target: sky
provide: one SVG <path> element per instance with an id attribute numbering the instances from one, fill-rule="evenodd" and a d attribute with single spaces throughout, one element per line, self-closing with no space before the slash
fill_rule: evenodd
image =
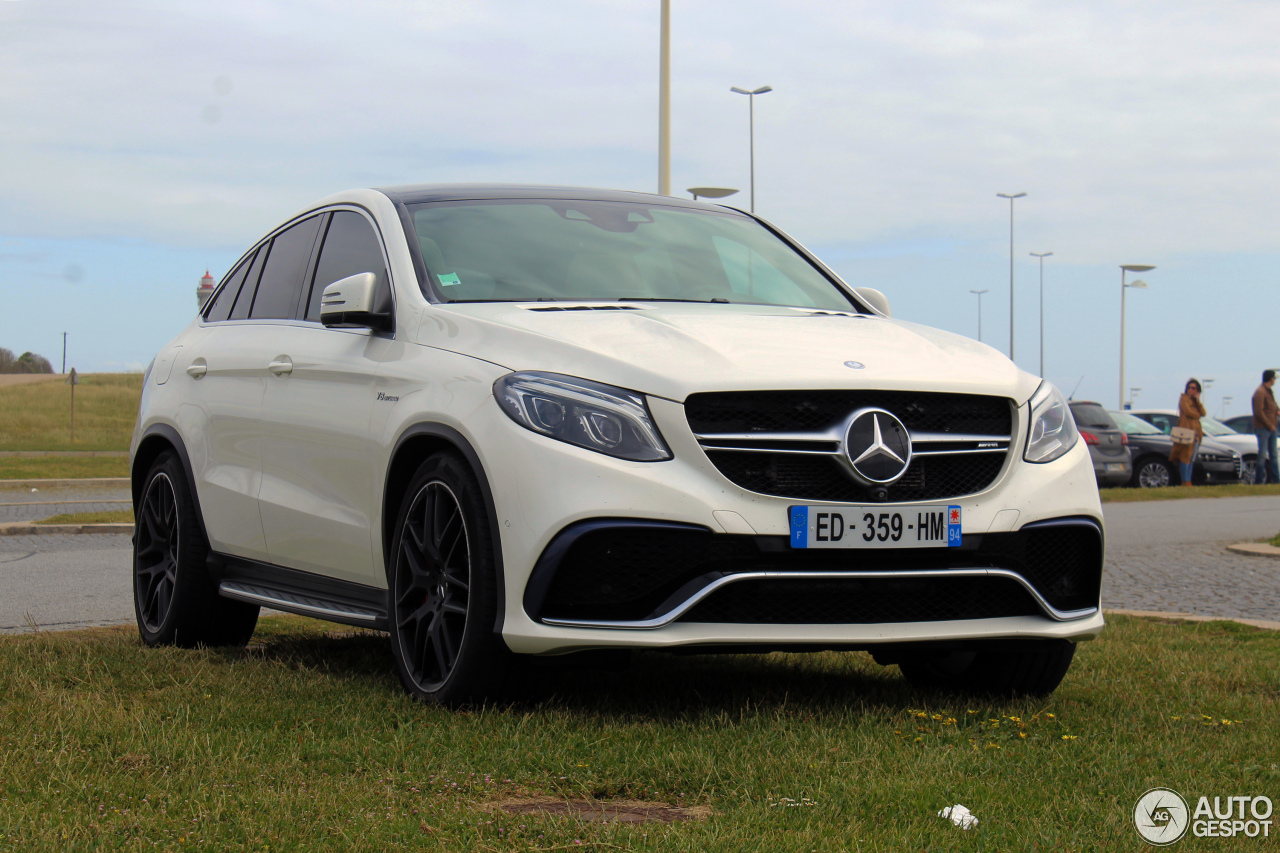
<path id="1" fill-rule="evenodd" d="M 896 316 L 977 338 L 980 298 L 983 341 L 1007 353 L 1010 345 L 1010 203 L 996 194 L 1028 193 L 1014 203 L 1014 356 L 1020 367 L 1041 374 L 1039 262 L 1029 252 L 1044 252 L 1044 375 L 1077 398 L 1119 403 L 1120 264 L 1155 264 L 1127 294 L 1126 382 L 1140 407 L 1173 407 L 1188 376 L 1214 380 L 1205 397 L 1211 414 L 1243 414 L 1263 368 L 1280 366 L 1277 328 L 1280 275 L 1280 50 L 1280 5 L 1268 0 L 1077 0 L 1070 2 L 792 0 L 788 3 L 671 0 L 672 187 L 738 187 L 729 205 L 749 205 L 748 99 L 729 88 L 774 87 L 754 100 L 756 212 L 809 247 L 852 285 L 882 289 Z M 467 181 L 541 183 L 657 191 L 659 0 L 218 1 L 0 0 L 0 347 L 41 353 L 60 369 L 65 331 L 69 366 L 85 371 L 140 370 L 196 313 L 195 286 L 207 267 L 217 279 L 260 236 L 315 199 L 351 187 Z"/>

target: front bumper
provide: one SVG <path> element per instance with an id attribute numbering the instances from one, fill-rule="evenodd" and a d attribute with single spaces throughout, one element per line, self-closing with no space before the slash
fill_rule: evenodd
<path id="1" fill-rule="evenodd" d="M 1102 558 L 1101 511 L 1092 467 L 1083 442 L 1052 464 L 1027 464 L 1016 446 L 993 485 L 978 494 L 924 503 L 962 506 L 962 548 L 834 555 L 796 553 L 787 547 L 789 507 L 799 501 L 745 491 L 720 474 L 697 444 L 677 403 L 651 398 L 651 411 L 676 458 L 662 463 L 630 463 L 566 445 L 519 428 L 495 408 L 475 442 L 493 487 L 505 567 L 504 640 L 517 653 L 554 654 L 594 648 L 712 646 L 865 648 L 887 643 L 959 641 L 1008 637 L 1090 639 L 1102 629 L 1098 598 Z M 1069 596 L 1051 590 L 1052 581 L 1034 581 L 1024 558 L 997 559 L 1001 536 L 1032 528 L 1035 522 L 1070 519 L 1094 530 L 1095 545 L 1086 569 L 1076 573 Z M 621 526 L 649 523 L 693 535 L 722 556 L 670 570 L 681 547 L 643 548 L 653 537 L 612 544 L 577 536 L 593 546 L 577 554 L 564 543 L 585 529 L 615 530 Z M 603 587 L 636 582 L 647 571 L 662 576 L 628 601 L 589 601 Z M 611 575 L 603 563 L 615 557 L 630 568 Z M 576 559 L 572 583 L 561 578 L 561 569 Z M 1025 424 L 1017 423 L 1014 436 L 1025 435 Z M 785 611 L 770 605 L 790 601 Z"/>

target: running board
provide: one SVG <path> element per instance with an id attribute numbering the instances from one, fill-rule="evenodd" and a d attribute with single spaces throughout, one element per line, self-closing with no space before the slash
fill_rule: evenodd
<path id="1" fill-rule="evenodd" d="M 341 602 L 319 596 L 274 588 L 258 584 L 235 581 L 223 581 L 219 586 L 219 594 L 226 598 L 297 614 L 355 626 L 385 629 L 386 625 L 385 614 L 380 611 L 345 602 Z"/>

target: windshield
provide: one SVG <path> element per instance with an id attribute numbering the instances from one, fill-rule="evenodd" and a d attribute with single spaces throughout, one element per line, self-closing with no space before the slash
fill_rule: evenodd
<path id="1" fill-rule="evenodd" d="M 1225 424 L 1209 416 L 1201 417 L 1201 424 L 1203 432 L 1211 436 L 1218 436 L 1235 435 L 1239 433 Z"/>
<path id="2" fill-rule="evenodd" d="M 750 217 L 729 211 L 715 212 L 623 202 L 551 200 L 489 200 L 408 205 L 422 258 L 435 293 L 449 301 L 512 301 L 605 300 L 729 302 L 854 311 L 859 310 L 841 290 L 790 246 Z"/>
<path id="3" fill-rule="evenodd" d="M 1165 435 L 1161 430 L 1141 418 L 1128 413 L 1110 410 L 1107 412 L 1119 428 L 1129 435 Z"/>
<path id="4" fill-rule="evenodd" d="M 1085 404 L 1077 403 L 1070 406 L 1075 420 L 1079 426 L 1100 429 L 1115 429 L 1115 425 L 1104 408 L 1096 404 Z"/>

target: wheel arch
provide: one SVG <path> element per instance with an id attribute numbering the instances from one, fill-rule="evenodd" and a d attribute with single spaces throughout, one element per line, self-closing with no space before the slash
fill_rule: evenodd
<path id="1" fill-rule="evenodd" d="M 382 504 L 381 537 L 385 572 L 401 503 L 405 497 L 409 484 L 420 463 L 437 451 L 452 451 L 458 453 L 470 467 L 479 484 L 490 526 L 496 576 L 497 605 L 494 632 L 501 634 L 505 615 L 506 583 L 500 529 L 490 483 L 478 454 L 465 436 L 451 426 L 435 423 L 419 423 L 406 428 L 397 440 L 388 463 Z"/>
<path id="2" fill-rule="evenodd" d="M 131 495 L 135 508 L 140 505 L 147 474 L 158 456 L 167 450 L 173 451 L 181 462 L 199 523 L 201 535 L 208 541 L 199 495 L 190 458 L 182 438 L 175 428 L 167 424 L 153 424 L 146 429 L 132 460 L 130 474 Z"/>

